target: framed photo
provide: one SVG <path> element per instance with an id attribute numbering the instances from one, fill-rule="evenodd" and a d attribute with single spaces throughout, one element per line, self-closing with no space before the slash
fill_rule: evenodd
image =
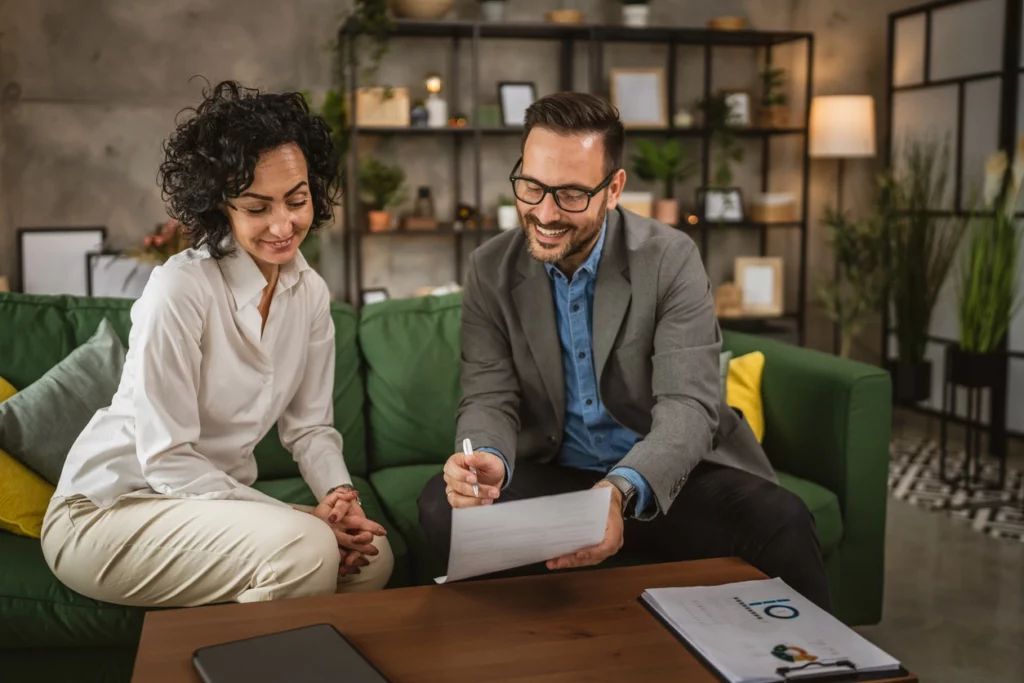
<path id="1" fill-rule="evenodd" d="M 93 297 L 105 297 L 137 299 L 141 296 L 150 276 L 155 268 L 155 264 L 141 262 L 134 258 L 112 251 L 92 252 L 86 255 L 87 295 Z"/>
<path id="2" fill-rule="evenodd" d="M 697 205 L 701 214 L 701 218 L 706 222 L 721 222 L 740 223 L 745 221 L 745 215 L 743 205 L 742 191 L 738 188 L 697 188 Z"/>
<path id="3" fill-rule="evenodd" d="M 610 91 L 612 104 L 618 109 L 624 127 L 636 129 L 655 129 L 668 127 L 667 101 L 664 68 L 617 68 L 610 71 Z"/>
<path id="4" fill-rule="evenodd" d="M 779 316 L 783 315 L 783 263 L 780 257 L 739 257 L 735 259 L 734 280 L 740 291 L 740 309 L 744 315 Z"/>
<path id="5" fill-rule="evenodd" d="M 729 109 L 729 114 L 726 122 L 731 126 L 740 127 L 748 127 L 752 125 L 752 113 L 751 96 L 748 92 L 742 91 L 735 91 L 725 94 L 725 101 Z"/>
<path id="6" fill-rule="evenodd" d="M 361 294 L 362 304 L 365 306 L 389 300 L 391 298 L 387 288 L 368 288 L 362 290 Z"/>
<path id="7" fill-rule="evenodd" d="M 525 124 L 525 115 L 526 109 L 533 104 L 536 99 L 536 90 L 534 82 L 519 82 L 503 81 L 498 83 L 498 98 L 502 125 L 506 126 L 521 127 Z"/>
<path id="8" fill-rule="evenodd" d="M 28 294 L 67 294 L 81 296 L 88 296 L 88 283 L 86 271 L 86 253 L 102 251 L 106 236 L 106 227 L 22 228 L 17 229 L 18 252 L 21 292 Z"/>

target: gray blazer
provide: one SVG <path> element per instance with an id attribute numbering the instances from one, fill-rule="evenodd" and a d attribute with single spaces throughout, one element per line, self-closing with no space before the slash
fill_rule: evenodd
<path id="1" fill-rule="evenodd" d="M 692 469 L 702 460 L 735 467 L 776 482 L 774 472 L 746 420 L 721 401 L 719 360 L 722 338 L 715 314 L 711 287 L 695 244 L 685 233 L 620 208 L 608 212 L 607 235 L 597 274 L 593 316 L 593 355 L 601 399 L 614 420 L 643 436 L 619 464 L 636 469 L 650 484 L 657 509 L 644 514 L 645 520 L 668 511 Z M 551 280 L 543 265 L 531 257 L 521 229 L 494 238 L 471 254 L 462 306 L 462 397 L 458 411 L 456 451 L 466 436 L 476 447 L 493 447 L 506 457 L 513 472 L 518 458 L 550 463 L 557 457 L 565 429 L 565 386 Z"/>

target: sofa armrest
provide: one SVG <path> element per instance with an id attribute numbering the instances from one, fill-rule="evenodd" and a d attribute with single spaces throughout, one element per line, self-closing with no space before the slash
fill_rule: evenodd
<path id="1" fill-rule="evenodd" d="M 844 579 L 857 581 L 868 594 L 882 595 L 888 470 L 892 409 L 890 374 L 877 367 L 764 338 L 726 332 L 724 348 L 738 356 L 759 349 L 766 357 L 762 383 L 765 423 L 764 449 L 775 468 L 823 486 L 838 495 L 843 523 L 843 536 L 840 548 Z M 866 609 L 872 613 L 881 609 L 879 603 Z"/>

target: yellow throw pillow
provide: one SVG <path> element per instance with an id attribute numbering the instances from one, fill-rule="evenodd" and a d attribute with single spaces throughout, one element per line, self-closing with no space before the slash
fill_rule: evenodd
<path id="1" fill-rule="evenodd" d="M 43 518 L 55 488 L 4 451 L 0 450 L 0 528 L 13 533 L 36 538 L 40 537 Z M 17 393 L 14 388 L 0 376 L 0 403 Z"/>
<path id="2" fill-rule="evenodd" d="M 755 351 L 732 359 L 729 364 L 727 379 L 726 400 L 727 404 L 741 411 L 751 427 L 759 443 L 763 441 L 765 427 L 761 387 L 762 375 L 765 363 L 765 358 L 763 352 Z"/>

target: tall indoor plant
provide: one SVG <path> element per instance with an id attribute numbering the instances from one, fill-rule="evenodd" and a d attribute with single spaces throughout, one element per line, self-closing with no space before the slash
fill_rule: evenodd
<path id="1" fill-rule="evenodd" d="M 825 222 L 829 229 L 829 240 L 839 269 L 835 277 L 819 288 L 819 299 L 829 317 L 839 328 L 841 357 L 849 357 L 853 342 L 867 321 L 877 314 L 885 299 L 886 279 L 883 264 L 887 225 L 879 211 L 873 209 L 865 219 L 852 220 L 830 208 L 826 209 Z"/>
<path id="2" fill-rule="evenodd" d="M 675 195 L 675 185 L 690 178 L 696 170 L 696 164 L 687 157 L 677 140 L 673 139 L 664 144 L 658 145 L 647 139 L 639 139 L 637 143 L 637 154 L 633 155 L 634 169 L 638 177 L 648 182 L 664 182 L 664 192 L 663 199 L 657 201 L 655 208 L 655 219 L 670 225 L 675 225 L 678 221 L 679 207 Z"/>
<path id="3" fill-rule="evenodd" d="M 948 178 L 949 144 L 931 139 L 907 139 L 898 157 L 902 162 L 900 170 L 890 169 L 883 175 L 880 202 L 881 218 L 886 221 L 887 277 L 899 355 L 893 367 L 895 399 L 902 402 L 923 401 L 931 395 L 931 365 L 925 358 L 932 317 L 939 294 L 948 276 L 967 224 L 966 218 L 936 212 L 943 206 Z"/>
<path id="4" fill-rule="evenodd" d="M 966 386 L 993 386 L 1004 369 L 1001 351 L 1015 310 L 1021 303 L 1019 263 L 1021 231 L 1014 216 L 1024 177 L 1024 136 L 1018 143 L 1012 168 L 1004 151 L 993 153 L 986 162 L 983 211 L 972 216 L 960 264 L 957 292 L 960 343 L 950 350 L 951 379 L 954 383 Z"/>

